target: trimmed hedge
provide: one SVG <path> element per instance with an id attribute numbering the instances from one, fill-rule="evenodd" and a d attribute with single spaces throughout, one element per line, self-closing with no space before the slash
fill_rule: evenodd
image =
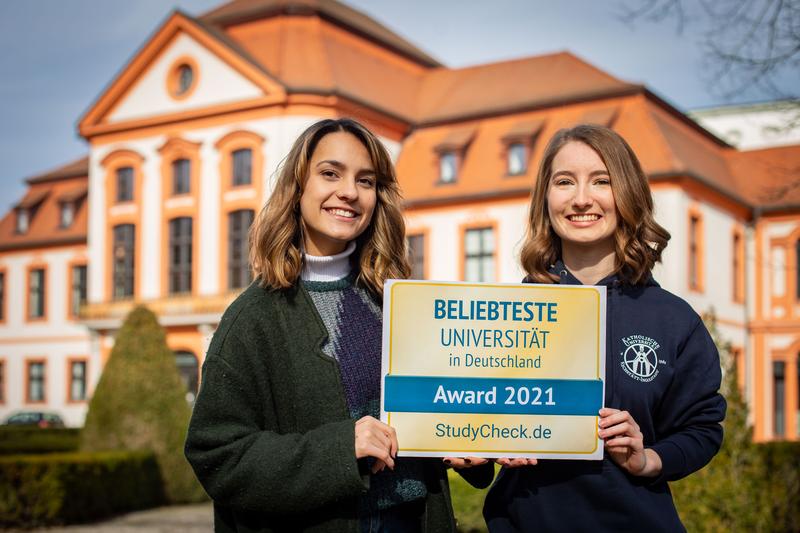
<path id="1" fill-rule="evenodd" d="M 0 457 L 0 527 L 38 527 L 92 521 L 118 513 L 157 506 L 164 502 L 161 477 L 155 457 L 151 452 L 132 452 L 61 453 L 38 455 L 21 455 Z"/>
<path id="2" fill-rule="evenodd" d="M 80 435 L 80 430 L 76 428 L 44 428 L 20 426 L 0 426 L 0 455 L 49 453 L 58 452 L 71 452 L 78 450 Z"/>

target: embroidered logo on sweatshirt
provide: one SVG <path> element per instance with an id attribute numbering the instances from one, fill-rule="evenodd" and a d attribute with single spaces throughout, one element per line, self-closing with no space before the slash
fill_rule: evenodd
<path id="1" fill-rule="evenodd" d="M 632 378 L 641 382 L 650 382 L 656 378 L 659 372 L 658 367 L 659 361 L 657 351 L 660 347 L 660 344 L 650 337 L 639 335 L 632 335 L 621 339 L 626 348 L 621 354 L 622 358 L 621 365 L 622 369 Z"/>

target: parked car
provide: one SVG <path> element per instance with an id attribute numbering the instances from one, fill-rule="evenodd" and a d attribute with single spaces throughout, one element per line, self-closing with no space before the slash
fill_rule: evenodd
<path id="1" fill-rule="evenodd" d="M 34 411 L 21 411 L 10 416 L 5 420 L 4 425 L 12 425 L 37 426 L 43 428 L 59 427 L 64 427 L 64 423 L 61 417 L 57 414 L 48 412 Z"/>

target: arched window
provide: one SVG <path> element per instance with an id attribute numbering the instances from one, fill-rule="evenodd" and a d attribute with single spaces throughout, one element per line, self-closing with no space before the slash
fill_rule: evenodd
<path id="1" fill-rule="evenodd" d="M 242 148 L 232 152 L 231 156 L 232 162 L 232 183 L 234 186 L 243 185 L 250 185 L 252 182 L 252 150 L 249 148 Z"/>
<path id="2" fill-rule="evenodd" d="M 245 209 L 235 211 L 228 214 L 228 289 L 237 289 L 247 286 L 251 281 L 251 274 L 248 255 L 248 234 L 254 218 L 254 210 Z"/>
<path id="3" fill-rule="evenodd" d="M 175 362 L 179 372 L 182 381 L 186 389 L 186 398 L 189 403 L 193 403 L 196 397 L 198 391 L 199 381 L 198 376 L 199 366 L 197 357 L 191 352 L 187 351 L 175 351 Z"/>
<path id="4" fill-rule="evenodd" d="M 134 272 L 135 226 L 132 224 L 121 224 L 113 227 L 113 253 L 112 257 L 113 273 L 113 290 L 112 294 L 114 299 L 124 298 L 133 296 L 134 292 Z"/>
<path id="5" fill-rule="evenodd" d="M 192 292 L 193 219 L 189 217 L 179 217 L 169 221 L 169 294 Z"/>

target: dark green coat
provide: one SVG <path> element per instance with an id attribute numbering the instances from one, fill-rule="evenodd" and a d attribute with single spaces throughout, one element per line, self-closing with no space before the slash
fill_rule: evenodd
<path id="1" fill-rule="evenodd" d="M 203 368 L 203 379 L 190 424 L 185 452 L 196 474 L 214 502 L 216 531 L 281 531 L 358 532 L 357 497 L 369 489 L 369 478 L 362 463 L 355 459 L 354 421 L 349 416 L 337 362 L 321 352 L 328 333 L 307 292 L 301 288 L 279 291 L 265 290 L 253 284 L 233 302 L 224 314 L 210 346 Z M 428 493 L 424 522 L 428 533 L 455 531 L 446 473 L 439 459 L 427 459 L 426 473 Z"/>

